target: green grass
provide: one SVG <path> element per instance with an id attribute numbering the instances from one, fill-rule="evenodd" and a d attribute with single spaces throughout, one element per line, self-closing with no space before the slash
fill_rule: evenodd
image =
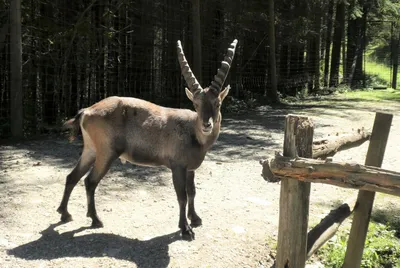
<path id="1" fill-rule="evenodd" d="M 384 100 L 391 101 L 400 101 L 400 90 L 386 89 L 388 90 L 362 90 L 350 91 L 343 93 L 344 96 L 349 99 L 353 99 L 369 101 L 380 101 Z"/>
<path id="2" fill-rule="evenodd" d="M 366 59 L 365 66 L 365 71 L 368 76 L 368 84 L 373 87 L 376 86 L 384 86 L 391 87 L 391 78 L 392 72 L 390 67 L 384 64 L 380 63 L 377 62 L 367 57 Z M 399 81 L 398 83 L 397 82 L 398 86 L 400 85 Z"/>
<path id="3" fill-rule="evenodd" d="M 395 231 L 380 223 L 370 222 L 364 249 L 361 267 L 366 268 L 391 267 L 400 268 L 400 240 L 395 235 Z M 349 229 L 347 229 L 338 233 L 327 242 L 317 253 L 322 262 L 326 268 L 339 268 L 343 263 L 344 257 L 346 252 Z"/>

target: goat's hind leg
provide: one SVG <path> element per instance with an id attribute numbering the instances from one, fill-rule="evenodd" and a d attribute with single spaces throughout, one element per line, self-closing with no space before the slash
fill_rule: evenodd
<path id="1" fill-rule="evenodd" d="M 98 228 L 103 227 L 103 223 L 99 218 L 96 211 L 95 202 L 95 191 L 100 181 L 108 171 L 113 161 L 117 158 L 116 154 L 111 153 L 107 154 L 103 153 L 104 152 L 99 152 L 98 154 L 93 168 L 89 174 L 85 179 L 85 185 L 87 197 L 87 207 L 88 205 L 87 217 L 90 217 L 92 220 L 92 228 Z"/>
<path id="2" fill-rule="evenodd" d="M 197 214 L 195 210 L 194 203 L 194 199 L 196 194 L 195 181 L 194 183 L 195 172 L 193 171 L 187 171 L 186 180 L 186 188 L 188 199 L 188 217 L 191 221 L 191 226 L 193 227 L 197 227 L 202 225 L 202 220 Z"/>
<path id="3" fill-rule="evenodd" d="M 88 148 L 85 147 L 77 164 L 70 174 L 67 176 L 65 186 L 64 192 L 61 203 L 57 210 L 61 215 L 61 222 L 68 222 L 72 220 L 72 216 L 69 213 L 67 208 L 70 196 L 74 188 L 81 178 L 88 172 L 90 168 L 93 164 L 95 160 L 95 152 Z"/>

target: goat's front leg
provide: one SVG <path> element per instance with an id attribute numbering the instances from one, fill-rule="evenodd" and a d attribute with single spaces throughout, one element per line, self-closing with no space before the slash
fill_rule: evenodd
<path id="1" fill-rule="evenodd" d="M 195 181 L 194 183 L 195 172 L 193 171 L 187 171 L 186 178 L 186 188 L 188 199 L 188 217 L 191 221 L 191 226 L 193 227 L 197 227 L 202 225 L 202 221 L 200 217 L 197 214 L 195 210 L 194 203 L 194 199 L 196 194 Z"/>
<path id="2" fill-rule="evenodd" d="M 186 168 L 178 167 L 174 167 L 176 168 L 172 168 L 172 174 L 174 187 L 176 192 L 179 205 L 179 225 L 178 225 L 181 230 L 182 238 L 192 240 L 190 239 L 194 239 L 195 234 L 189 225 L 187 221 L 186 214 L 187 194 L 186 189 L 186 172 L 187 172 Z"/>

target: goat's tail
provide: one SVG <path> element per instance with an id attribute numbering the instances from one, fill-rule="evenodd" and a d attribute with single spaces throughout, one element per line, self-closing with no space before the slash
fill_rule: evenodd
<path id="1" fill-rule="evenodd" d="M 70 142 L 74 140 L 78 134 L 80 129 L 80 120 L 83 113 L 85 109 L 82 109 L 78 111 L 77 115 L 73 118 L 70 119 L 63 124 L 62 129 L 63 130 L 70 130 L 69 140 Z"/>

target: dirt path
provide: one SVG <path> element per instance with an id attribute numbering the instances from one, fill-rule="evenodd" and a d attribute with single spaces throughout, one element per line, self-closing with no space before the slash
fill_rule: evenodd
<path id="1" fill-rule="evenodd" d="M 82 180 L 72 193 L 69 209 L 75 221 L 60 225 L 56 210 L 62 195 L 66 175 L 71 171 L 79 156 L 81 145 L 78 141 L 70 144 L 64 139 L 56 138 L 32 141 L 0 147 L 0 267 L 270 267 L 272 260 L 269 255 L 276 241 L 278 222 L 279 184 L 264 182 L 261 176 L 260 160 L 282 149 L 284 116 L 289 113 L 299 113 L 312 117 L 316 125 L 315 138 L 322 137 L 340 130 L 346 131 L 363 126 L 371 129 L 374 118 L 374 111 L 387 111 L 395 114 L 383 166 L 400 172 L 400 142 L 399 103 L 345 102 L 337 97 L 314 106 L 311 101 L 286 109 L 274 109 L 262 107 L 246 115 L 225 117 L 221 136 L 196 174 L 197 192 L 196 203 L 198 212 L 203 220 L 203 226 L 195 229 L 196 240 L 189 242 L 180 240 L 178 229 L 178 206 L 172 184 L 169 171 L 163 168 L 144 168 L 115 162 L 111 170 L 101 182 L 96 195 L 98 213 L 106 227 L 99 229 L 89 229 L 90 221 L 86 216 L 86 199 Z M 326 185 L 312 185 L 310 224 L 315 224 L 336 204 L 355 192 Z M 360 147 L 336 154 L 335 160 L 364 163 L 368 142 Z M 378 194 L 376 206 L 383 213 L 399 213 L 400 206 L 395 204 L 396 199 Z M 334 101 L 335 107 L 330 106 Z"/>

